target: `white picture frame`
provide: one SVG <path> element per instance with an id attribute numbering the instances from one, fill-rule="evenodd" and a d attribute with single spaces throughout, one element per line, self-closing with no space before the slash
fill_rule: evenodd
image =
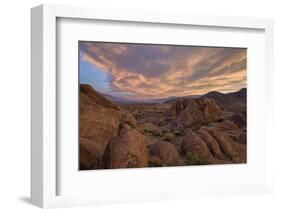
<path id="1" fill-rule="evenodd" d="M 32 61 L 31 65 L 32 81 L 31 126 L 31 200 L 33 204 L 44 208 L 51 207 L 86 205 L 105 203 L 127 202 L 131 201 L 135 202 L 147 200 L 157 200 L 174 199 L 191 197 L 221 195 L 248 194 L 270 192 L 271 181 L 270 165 L 270 161 L 266 161 L 266 163 L 260 172 L 264 172 L 266 177 L 254 184 L 244 183 L 229 185 L 225 185 L 205 187 L 200 187 L 199 183 L 195 183 L 193 188 L 184 187 L 181 189 L 172 186 L 168 189 L 155 191 L 147 194 L 133 194 L 132 190 L 123 192 L 122 197 L 118 193 L 106 194 L 102 196 L 80 195 L 58 195 L 59 174 L 61 169 L 58 165 L 59 156 L 57 142 L 58 135 L 57 128 L 58 107 L 57 92 L 58 84 L 60 83 L 57 79 L 57 27 L 57 22 L 59 18 L 69 19 L 100 20 L 141 23 L 152 23 L 157 25 L 194 26 L 198 26 L 216 28 L 224 28 L 231 31 L 233 29 L 249 29 L 260 30 L 264 32 L 265 52 L 264 62 L 265 67 L 262 72 L 266 78 L 262 79 L 266 85 L 259 90 L 265 95 L 267 103 L 263 110 L 271 112 L 272 102 L 271 97 L 273 73 L 273 21 L 269 19 L 246 18 L 236 17 L 224 17 L 167 13 L 157 13 L 141 11 L 128 11 L 68 6 L 42 5 L 31 9 L 31 51 Z M 270 113 L 263 118 L 267 131 L 262 135 L 266 140 L 262 142 L 265 148 L 270 145 L 268 134 L 270 130 Z M 264 150 L 264 160 L 271 154 Z M 166 173 L 165 168 L 160 171 L 162 175 Z M 179 168 L 172 168 L 175 173 Z M 126 178 L 127 173 L 123 173 L 123 177 Z"/>

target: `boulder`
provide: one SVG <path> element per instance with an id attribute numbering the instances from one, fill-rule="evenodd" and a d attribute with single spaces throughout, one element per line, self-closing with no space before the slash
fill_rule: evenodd
<path id="1" fill-rule="evenodd" d="M 223 159 L 225 158 L 224 155 L 220 149 L 220 147 L 218 143 L 214 137 L 208 132 L 208 128 L 203 126 L 197 131 L 198 136 L 205 142 L 205 143 L 214 157 L 217 159 Z"/>
<path id="2" fill-rule="evenodd" d="M 136 129 L 122 129 L 119 135 L 108 144 L 104 152 L 103 161 L 103 168 L 107 169 L 120 168 L 134 168 L 147 167 L 149 166 L 148 153 L 148 149 L 147 149 L 144 136 Z"/>
<path id="3" fill-rule="evenodd" d="M 106 99 L 92 88 L 88 85 L 83 85 L 83 83 L 80 87 L 80 120 L 79 126 L 80 144 L 83 148 L 80 149 L 80 154 L 84 160 L 85 150 L 91 154 L 86 158 L 91 158 L 91 164 L 93 169 L 99 168 L 102 160 L 102 155 L 107 144 L 110 141 L 118 135 L 119 127 L 122 122 L 121 120 L 122 114 L 119 108 Z M 84 165 L 79 164 L 84 168 Z"/>
<path id="4" fill-rule="evenodd" d="M 138 126 L 137 122 L 133 115 L 129 112 L 125 110 L 121 110 L 121 115 L 120 119 L 119 123 L 120 121 L 120 127 L 118 128 L 137 128 Z"/>
<path id="5" fill-rule="evenodd" d="M 79 148 L 80 152 L 79 156 L 80 160 L 80 169 L 84 169 L 82 170 L 89 169 L 97 169 L 101 168 L 102 164 L 102 157 L 104 150 L 104 146 L 103 148 L 102 144 L 95 143 L 94 141 L 84 138 L 80 138 L 80 144 Z"/>
<path id="6" fill-rule="evenodd" d="M 150 160 L 150 165 L 152 164 L 156 166 L 156 165 L 161 166 L 176 166 L 183 165 L 183 161 L 182 161 L 178 152 L 175 146 L 172 144 L 168 142 L 161 141 L 149 146 L 149 149 L 153 157 L 152 156 L 152 160 Z"/>
<path id="7" fill-rule="evenodd" d="M 204 123 L 209 123 L 217 121 L 221 119 L 223 114 L 220 108 L 213 100 L 206 98 L 200 98 L 196 99 L 185 99 L 178 101 L 172 105 L 170 111 L 172 111 L 172 114 L 176 115 L 176 122 L 180 123 L 186 128 L 192 127 L 194 125 L 200 125 Z"/>
<path id="8" fill-rule="evenodd" d="M 174 139 L 175 135 L 173 133 L 167 132 L 168 133 L 164 133 L 163 138 L 163 140 L 167 141 L 171 141 L 170 142 Z"/>
<path id="9" fill-rule="evenodd" d="M 241 113 L 237 114 L 235 114 L 230 117 L 230 120 L 234 122 L 238 127 L 242 128 L 246 128 L 247 123 L 246 116 L 245 114 Z"/>
<path id="10" fill-rule="evenodd" d="M 243 132 L 240 136 L 238 142 L 242 144 L 247 144 L 247 136 L 246 132 Z"/>
<path id="11" fill-rule="evenodd" d="M 185 135 L 181 146 L 182 154 L 187 157 L 187 161 L 186 163 L 189 164 L 205 164 L 210 163 L 213 159 L 213 157 L 208 147 L 204 141 L 195 133 L 191 130 L 188 130 Z M 188 162 L 188 161 L 192 161 L 191 160 L 197 161 L 195 162 Z"/>
<path id="12" fill-rule="evenodd" d="M 219 145 L 221 150 L 228 159 L 235 163 L 245 163 L 246 161 L 246 147 L 244 144 L 240 144 L 236 142 L 232 139 L 226 133 L 217 131 L 211 128 L 209 128 L 208 131 L 215 139 Z"/>
<path id="13" fill-rule="evenodd" d="M 149 122 L 144 122 L 146 123 L 142 123 L 139 125 L 141 130 L 146 133 L 150 133 L 155 136 L 159 136 L 160 135 L 160 131 L 159 127 L 154 124 Z"/>
<path id="14" fill-rule="evenodd" d="M 91 153 L 80 144 L 79 149 L 79 169 L 82 170 L 89 170 L 93 168 L 97 168 L 99 167 L 99 163 L 94 161 L 95 160 L 91 158 Z"/>
<path id="15" fill-rule="evenodd" d="M 212 123 L 208 126 L 213 127 L 214 127 L 221 131 L 223 131 L 236 130 L 240 128 L 232 121 L 230 120 L 223 120 L 220 122 L 216 122 Z"/>

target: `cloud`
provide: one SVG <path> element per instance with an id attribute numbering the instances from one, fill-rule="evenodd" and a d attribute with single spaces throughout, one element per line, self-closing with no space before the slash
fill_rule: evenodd
<path id="1" fill-rule="evenodd" d="M 170 96 L 182 96 L 196 94 L 202 94 L 214 90 L 222 92 L 234 91 L 246 86 L 246 68 L 247 62 L 246 49 L 242 48 L 229 48 L 207 47 L 164 45 L 132 44 L 118 43 L 87 42 L 80 42 L 79 47 L 82 54 L 82 59 L 96 66 L 111 76 L 111 80 L 110 84 L 112 92 L 126 92 L 131 94 L 135 94 L 135 98 L 143 99 L 148 98 L 160 98 Z"/>

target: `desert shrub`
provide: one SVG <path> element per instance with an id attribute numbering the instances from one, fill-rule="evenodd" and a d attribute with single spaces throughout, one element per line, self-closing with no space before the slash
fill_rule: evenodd
<path id="1" fill-rule="evenodd" d="M 149 167 L 160 167 L 164 166 L 160 159 L 159 159 L 156 157 L 155 156 L 151 156 L 149 160 Z"/>
<path id="2" fill-rule="evenodd" d="M 163 137 L 163 140 L 168 141 L 172 141 L 173 137 L 174 139 L 174 134 L 172 133 L 165 133 Z"/>
<path id="3" fill-rule="evenodd" d="M 202 125 L 204 125 L 204 123 L 202 122 L 200 122 L 195 124 L 190 128 L 194 131 L 195 131 L 199 130 Z"/>
<path id="4" fill-rule="evenodd" d="M 187 153 L 185 157 L 185 164 L 188 165 L 205 165 L 207 164 L 207 160 L 204 158 L 197 155 L 195 155 L 191 153 Z"/>

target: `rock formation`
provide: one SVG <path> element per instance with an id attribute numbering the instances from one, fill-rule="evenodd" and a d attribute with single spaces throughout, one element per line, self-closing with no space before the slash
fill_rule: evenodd
<path id="1" fill-rule="evenodd" d="M 171 106 L 171 113 L 177 116 L 176 123 L 180 123 L 181 124 L 186 128 L 192 127 L 192 126 L 196 125 L 200 125 L 208 123 L 214 122 L 222 118 L 222 112 L 220 108 L 212 99 L 204 98 L 200 98 L 196 99 L 193 99 L 181 100 L 175 103 Z"/>
<path id="2" fill-rule="evenodd" d="M 151 103 L 147 104 L 143 103 L 127 104 L 117 105 L 112 103 L 90 86 L 81 84 L 80 87 L 80 113 L 79 132 L 80 136 L 79 147 L 80 169 L 84 170 L 97 169 L 132 168 L 189 165 L 221 164 L 232 163 L 245 163 L 247 159 L 247 155 L 246 94 L 246 89 L 242 89 L 234 93 L 224 94 L 216 92 L 212 92 L 200 97 L 195 96 L 192 98 L 177 98 L 164 103 Z"/>
<path id="3" fill-rule="evenodd" d="M 104 153 L 103 160 L 103 168 L 109 169 L 116 168 L 133 168 L 148 167 L 148 149 L 147 149 L 144 137 L 138 130 L 134 129 L 128 130 L 121 130 L 120 135 L 111 141 L 107 146 Z"/>
<path id="4" fill-rule="evenodd" d="M 150 146 L 149 149 L 150 151 L 152 156 L 151 157 L 152 159 L 150 163 L 151 165 L 162 166 L 177 166 L 184 165 L 184 163 L 179 154 L 176 148 L 172 143 L 161 141 L 158 142 Z"/>

